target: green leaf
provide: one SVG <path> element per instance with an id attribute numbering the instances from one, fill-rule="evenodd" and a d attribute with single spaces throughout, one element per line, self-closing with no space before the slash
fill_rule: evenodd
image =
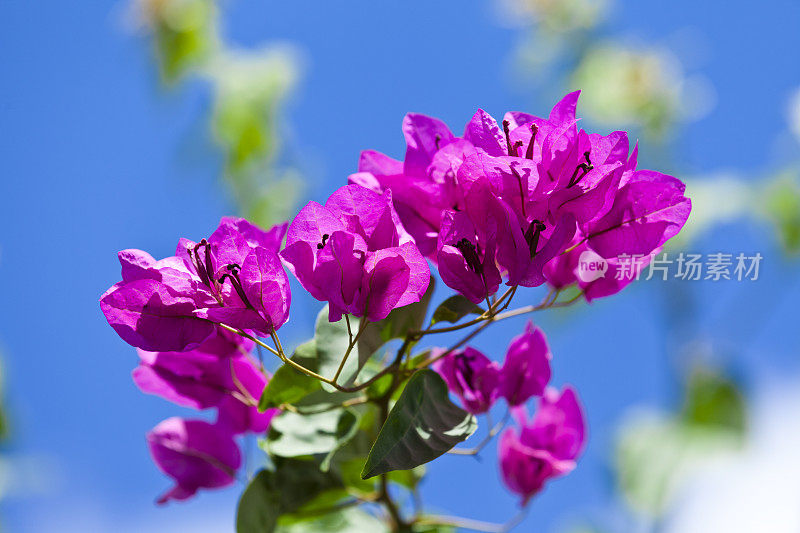
<path id="1" fill-rule="evenodd" d="M 237 511 L 236 527 L 237 533 L 269 533 L 274 532 L 280 516 L 296 511 L 325 491 L 341 486 L 341 481 L 333 474 L 321 472 L 315 462 L 292 459 L 279 459 L 275 461 L 275 470 L 261 470 L 250 482 L 240 499 Z"/>
<path id="2" fill-rule="evenodd" d="M 288 365 L 284 364 L 275 373 L 270 380 L 259 401 L 258 410 L 263 412 L 268 409 L 278 407 L 283 404 L 295 404 L 313 392 L 321 390 L 321 382 L 314 378 L 302 373 Z"/>
<path id="3" fill-rule="evenodd" d="M 374 399 L 380 398 L 386 394 L 393 382 L 393 375 L 389 373 L 379 378 L 366 389 L 366 393 L 369 398 Z"/>
<path id="4" fill-rule="evenodd" d="M 339 486 L 322 491 L 312 499 L 293 512 L 282 515 L 278 521 L 279 526 L 278 530 L 283 531 L 286 526 L 309 521 L 332 512 L 344 500 L 350 497 L 349 492 L 343 487 L 337 487 Z"/>
<path id="5" fill-rule="evenodd" d="M 314 371 L 318 370 L 316 343 L 315 339 L 311 339 L 297 347 L 293 356 L 292 359 L 299 364 Z"/>
<path id="6" fill-rule="evenodd" d="M 668 417 L 649 414 L 632 419 L 623 425 L 616 450 L 615 464 L 618 483 L 626 502 L 632 509 L 653 517 L 661 516 L 668 508 L 684 482 L 711 458 L 736 451 L 740 445 L 740 439 L 729 430 L 686 424 Z"/>
<path id="7" fill-rule="evenodd" d="M 389 481 L 396 483 L 408 489 L 414 489 L 425 475 L 426 471 L 426 467 L 423 464 L 410 470 L 400 470 L 389 472 L 388 477 Z"/>
<path id="8" fill-rule="evenodd" d="M 394 310 L 383 320 L 369 323 L 359 339 L 358 347 L 362 359 L 361 366 L 383 345 L 393 339 L 405 338 L 409 330 L 420 330 L 423 326 L 429 305 L 435 289 L 435 280 L 432 276 L 427 289 L 420 301 Z"/>
<path id="9" fill-rule="evenodd" d="M 322 471 L 328 471 L 334 454 L 351 440 L 359 430 L 359 413 L 351 409 L 338 409 L 312 414 L 301 414 L 285 412 L 273 419 L 268 437 L 262 444 L 264 449 L 272 456 L 293 457 L 325 455 L 320 465 Z"/>
<path id="10" fill-rule="evenodd" d="M 428 462 L 438 457 L 469 437 L 478 428 L 474 416 L 455 405 L 449 400 L 447 386 L 437 372 L 424 368 L 413 375 L 389 415 L 369 453 L 362 475 L 364 479 L 395 470 L 407 470 Z"/>
<path id="11" fill-rule="evenodd" d="M 431 320 L 431 325 L 441 322 L 455 323 L 470 314 L 480 315 L 485 311 L 460 294 L 451 297 L 447 299 L 439 305 L 435 311 Z"/>
<path id="12" fill-rule="evenodd" d="M 689 378 L 683 412 L 683 417 L 686 422 L 693 425 L 732 430 L 735 434 L 743 436 L 746 430 L 746 409 L 744 397 L 735 384 L 720 373 L 704 368 L 696 368 Z"/>
<path id="13" fill-rule="evenodd" d="M 347 487 L 363 493 L 370 493 L 376 490 L 375 480 L 362 480 L 361 475 L 364 464 L 363 456 L 359 458 L 353 458 L 342 461 L 337 457 L 338 463 L 336 469 L 342 479 L 343 484 Z"/>
<path id="14" fill-rule="evenodd" d="M 335 436 L 335 444 L 325 457 L 320 465 L 320 470 L 327 471 L 330 469 L 331 462 L 336 452 L 346 445 L 350 440 L 354 438 L 359 429 L 359 419 L 355 411 L 345 409 L 338 421 Z"/>

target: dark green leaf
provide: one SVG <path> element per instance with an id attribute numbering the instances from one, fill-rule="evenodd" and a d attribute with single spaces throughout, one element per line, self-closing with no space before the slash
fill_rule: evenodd
<path id="1" fill-rule="evenodd" d="M 720 373 L 708 369 L 698 368 L 691 375 L 687 384 L 686 397 L 683 412 L 683 417 L 686 422 L 693 425 L 731 430 L 742 436 L 746 429 L 746 409 L 744 397 L 735 384 Z"/>
<path id="2" fill-rule="evenodd" d="M 467 438 L 476 430 L 477 426 L 474 416 L 455 405 L 449 399 L 446 384 L 436 372 L 424 368 L 413 375 L 389 415 L 369 453 L 362 475 L 364 479 L 395 470 L 407 470 L 428 462 L 438 457 Z"/>
<path id="3" fill-rule="evenodd" d="M 341 503 L 351 497 L 348 490 L 343 487 L 334 487 L 318 494 L 311 500 L 293 512 L 282 515 L 279 519 L 278 523 L 279 525 L 278 530 L 283 531 L 286 526 L 302 522 L 307 522 L 314 519 L 335 511 Z"/>
<path id="4" fill-rule="evenodd" d="M 431 320 L 431 325 L 441 322 L 455 323 L 470 314 L 480 315 L 485 311 L 460 294 L 451 297 L 447 299 L 439 305 L 435 311 Z"/>
<path id="5" fill-rule="evenodd" d="M 237 533 L 270 533 L 275 531 L 278 519 L 282 515 L 296 511 L 325 491 L 341 486 L 341 481 L 333 474 L 321 472 L 315 462 L 292 459 L 277 458 L 274 470 L 262 470 L 253 478 L 240 498 L 237 513 L 236 525 Z"/>
<path id="6" fill-rule="evenodd" d="M 300 372 L 288 365 L 284 364 L 275 373 L 270 380 L 259 401 L 258 409 L 262 412 L 268 409 L 277 407 L 283 404 L 293 404 L 303 399 L 313 392 L 317 391 L 321 391 L 321 382 L 314 378 Z"/>

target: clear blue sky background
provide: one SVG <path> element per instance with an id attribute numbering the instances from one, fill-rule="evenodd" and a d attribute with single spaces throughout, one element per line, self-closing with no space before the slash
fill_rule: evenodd
<path id="1" fill-rule="evenodd" d="M 0 277 L 2 284 L 0 334 L 14 435 L 8 451 L 25 472 L 23 486 L 0 507 L 0 519 L 11 532 L 232 530 L 234 507 L 240 488 L 202 495 L 190 503 L 157 510 L 152 500 L 170 484 L 149 461 L 143 434 L 162 419 L 182 412 L 166 402 L 140 394 L 129 379 L 137 355 L 104 323 L 97 297 L 118 278 L 117 249 L 144 248 L 158 258 L 171 253 L 179 236 L 198 238 L 212 231 L 220 217 L 234 210 L 218 179 L 221 161 L 209 140 L 205 119 L 209 98 L 207 87 L 193 83 L 167 95 L 160 91 L 146 42 L 123 31 L 120 2 L 0 0 Z M 275 39 L 288 39 L 306 53 L 306 74 L 290 110 L 292 157 L 309 173 L 308 195 L 320 201 L 354 170 L 360 149 L 375 148 L 399 157 L 404 148 L 399 126 L 409 110 L 438 115 L 459 132 L 477 106 L 497 115 L 510 108 L 545 114 L 553 102 L 538 100 L 509 74 L 509 61 L 521 32 L 498 26 L 489 1 L 443 2 L 260 2 L 241 0 L 224 3 L 226 35 L 244 47 Z M 576 473 L 553 484 L 535 503 L 522 531 L 554 531 L 575 519 L 596 515 L 613 499 L 608 457 L 615 422 L 633 404 L 669 405 L 676 398 L 674 365 L 667 356 L 684 330 L 663 327 L 671 313 L 719 350 L 723 361 L 752 384 L 797 366 L 796 274 L 796 264 L 783 262 L 768 229 L 740 224 L 722 227 L 695 246 L 700 251 L 761 251 L 766 257 L 761 281 L 748 285 L 699 283 L 688 290 L 696 306 L 670 308 L 666 297 L 679 289 L 646 283 L 582 312 L 541 318 L 553 346 L 556 383 L 575 383 L 586 404 L 592 434 L 588 450 Z M 726 170 L 758 175 L 777 167 L 774 143 L 784 129 L 787 97 L 800 83 L 800 7 L 795 1 L 740 2 L 646 2 L 620 1 L 610 20 L 614 31 L 648 42 L 666 42 L 679 29 L 697 29 L 708 46 L 708 56 L 697 69 L 715 85 L 719 101 L 711 114 L 688 128 L 676 145 L 674 174 Z M 515 501 L 499 482 L 493 446 L 479 462 L 459 456 L 435 462 L 424 495 L 439 510 L 485 520 L 502 520 L 514 513 Z M 317 303 L 298 295 L 293 311 L 297 323 L 283 334 L 293 344 L 309 334 Z M 479 339 L 477 345 L 499 358 L 522 320 L 498 327 L 498 335 Z M 640 162 L 653 157 L 643 145 Z"/>

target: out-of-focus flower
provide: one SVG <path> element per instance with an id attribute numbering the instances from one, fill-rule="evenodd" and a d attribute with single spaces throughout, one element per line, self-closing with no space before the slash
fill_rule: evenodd
<path id="1" fill-rule="evenodd" d="M 535 25 L 537 30 L 555 33 L 568 34 L 576 31 L 589 29 L 601 22 L 609 5 L 608 0 L 499 0 L 500 5 L 504 19 L 511 23 L 529 25 Z"/>
<path id="2" fill-rule="evenodd" d="M 677 57 L 667 50 L 654 47 L 630 47 L 614 43 L 592 47 L 582 59 L 575 72 L 572 83 L 584 89 L 586 112 L 591 118 L 599 123 L 642 127 L 645 133 L 656 138 L 663 137 L 676 122 L 700 118 L 712 108 L 714 96 L 712 88 L 704 79 L 697 77 L 687 78 Z"/>
<path id="3" fill-rule="evenodd" d="M 384 318 L 395 308 L 418 302 L 427 289 L 430 279 L 429 267 L 409 235 L 403 229 L 392 206 L 391 193 L 379 194 L 358 185 L 346 185 L 332 194 L 324 206 L 315 202 L 308 203 L 294 219 L 289 228 L 286 247 L 281 255 L 306 290 L 319 300 L 329 302 L 329 319 L 337 322 L 346 313 L 376 321 Z"/>
<path id="4" fill-rule="evenodd" d="M 241 374 L 244 366 L 253 366 L 244 356 L 252 346 L 252 342 L 240 336 L 220 329 L 216 334 L 211 337 L 194 350 L 183 352 L 150 352 L 139 350 L 140 364 L 132 373 L 134 382 L 143 392 L 160 396 L 181 406 L 202 409 L 218 406 L 224 398 L 238 391 L 233 376 Z"/>
<path id="5" fill-rule="evenodd" d="M 447 384 L 450 391 L 459 397 L 465 409 L 471 413 L 476 414 L 487 412 L 497 398 L 500 375 L 500 370 L 497 364 L 488 359 L 483 353 L 471 347 L 450 352 L 436 363 L 435 369 L 442 377 Z M 433 354 L 441 353 L 441 349 L 436 349 Z"/>
<path id="6" fill-rule="evenodd" d="M 287 276 L 277 255 L 286 227 L 286 223 L 264 232 L 243 219 L 223 218 L 218 228 L 208 240 L 204 239 L 197 243 L 182 238 L 174 257 L 158 261 L 140 250 L 125 250 L 119 254 L 123 280 L 109 289 L 100 299 L 101 308 L 109 323 L 126 342 L 147 351 L 184 351 L 196 348 L 216 331 L 216 322 L 266 335 L 286 322 L 291 298 Z"/>
<path id="7" fill-rule="evenodd" d="M 583 414 L 575 392 L 567 386 L 561 394 L 549 388 L 540 401 L 538 409 L 532 420 L 528 421 L 523 407 L 514 411 L 521 431 L 509 428 L 502 435 L 498 450 L 502 477 L 509 489 L 522 497 L 522 505 L 526 504 L 531 497 L 540 491 L 548 480 L 567 474 L 574 469 L 577 460 L 583 449 L 585 438 L 585 423 Z"/>
<path id="8" fill-rule="evenodd" d="M 232 393 L 224 396 L 217 407 L 217 425 L 230 431 L 235 434 L 251 433 L 263 434 L 269 429 L 272 419 L 279 413 L 279 409 L 269 409 L 261 413 L 257 407 L 258 401 L 267 385 L 269 380 L 267 373 L 259 368 L 250 356 L 242 356 L 234 361 L 234 368 L 233 373 L 235 389 Z"/>
<path id="9" fill-rule="evenodd" d="M 184 500 L 189 498 L 202 488 L 220 488 L 234 483 L 236 472 L 241 464 L 241 455 L 232 433 L 210 423 L 199 420 L 186 420 L 175 417 L 163 421 L 147 434 L 147 441 L 153 459 L 158 467 L 175 481 L 175 486 L 156 500 L 160 505 L 172 500 Z"/>
<path id="10" fill-rule="evenodd" d="M 451 391 L 459 397 L 466 410 L 474 414 L 479 414 L 488 411 L 499 397 L 504 397 L 512 408 L 523 404 L 533 396 L 542 396 L 551 377 L 550 361 L 551 356 L 545 337 L 542 331 L 529 322 L 522 334 L 514 338 L 508 348 L 502 368 L 479 351 L 470 347 L 450 352 L 437 362 L 435 368 L 442 376 Z M 442 349 L 436 348 L 433 355 L 444 353 Z"/>
<path id="11" fill-rule="evenodd" d="M 499 394 L 506 399 L 511 406 L 517 406 L 523 404 L 532 396 L 541 396 L 550 380 L 551 375 L 550 362 L 551 356 L 546 339 L 542 330 L 533 326 L 532 322 L 528 322 L 524 332 L 511 341 L 500 373 Z"/>

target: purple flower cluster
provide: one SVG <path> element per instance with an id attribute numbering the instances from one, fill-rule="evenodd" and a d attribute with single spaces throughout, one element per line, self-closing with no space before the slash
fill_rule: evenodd
<path id="1" fill-rule="evenodd" d="M 578 280 L 573 269 L 580 254 L 588 248 L 614 265 L 619 255 L 653 254 L 684 225 L 692 204 L 684 195 L 684 184 L 674 177 L 648 170 L 637 170 L 637 149 L 630 155 L 627 133 L 619 131 L 603 136 L 578 129 L 575 114 L 579 91 L 565 96 L 545 119 L 518 112 L 507 113 L 500 127 L 493 117 L 479 109 L 458 138 L 441 121 L 424 115 L 408 114 L 402 125 L 408 148 L 403 163 L 373 151 L 362 152 L 358 173 L 349 176 L 350 181 L 378 192 L 390 191 L 398 216 L 425 256 L 437 263 L 444 282 L 476 303 L 496 292 L 503 277 L 508 285 L 538 286 L 546 282 L 558 288 L 577 282 L 589 299 L 616 293 L 627 283 L 612 275 L 586 284 Z"/>
<path id="2" fill-rule="evenodd" d="M 186 420 L 175 417 L 164 421 L 147 434 L 147 440 L 153 459 L 161 470 L 175 480 L 175 486 L 158 499 L 158 503 L 189 498 L 201 488 L 215 488 L 232 484 L 241 462 L 241 457 L 235 436 L 250 432 L 264 434 L 277 410 L 258 411 L 257 402 L 268 381 L 267 375 L 257 366 L 250 354 L 254 344 L 243 337 L 220 329 L 194 350 L 183 352 L 150 352 L 139 350 L 140 364 L 133 372 L 134 383 L 144 392 L 157 395 L 178 405 L 196 409 L 216 408 L 217 418 L 214 423 L 198 420 Z"/>
<path id="3" fill-rule="evenodd" d="M 506 430 L 502 436 L 499 451 L 502 477 L 508 487 L 523 498 L 523 503 L 542 489 L 547 480 L 570 472 L 582 450 L 585 438 L 585 421 L 575 393 L 570 387 L 560 394 L 548 386 L 551 376 L 550 360 L 551 356 L 544 333 L 529 322 L 522 334 L 511 341 L 502 366 L 490 360 L 486 355 L 471 347 L 448 353 L 437 362 L 435 367 L 447 384 L 451 392 L 458 396 L 466 410 L 474 414 L 486 413 L 499 398 L 505 398 L 521 429 L 519 433 L 512 429 Z M 524 405 L 531 397 L 539 397 L 539 407 L 532 421 L 528 421 Z"/>

